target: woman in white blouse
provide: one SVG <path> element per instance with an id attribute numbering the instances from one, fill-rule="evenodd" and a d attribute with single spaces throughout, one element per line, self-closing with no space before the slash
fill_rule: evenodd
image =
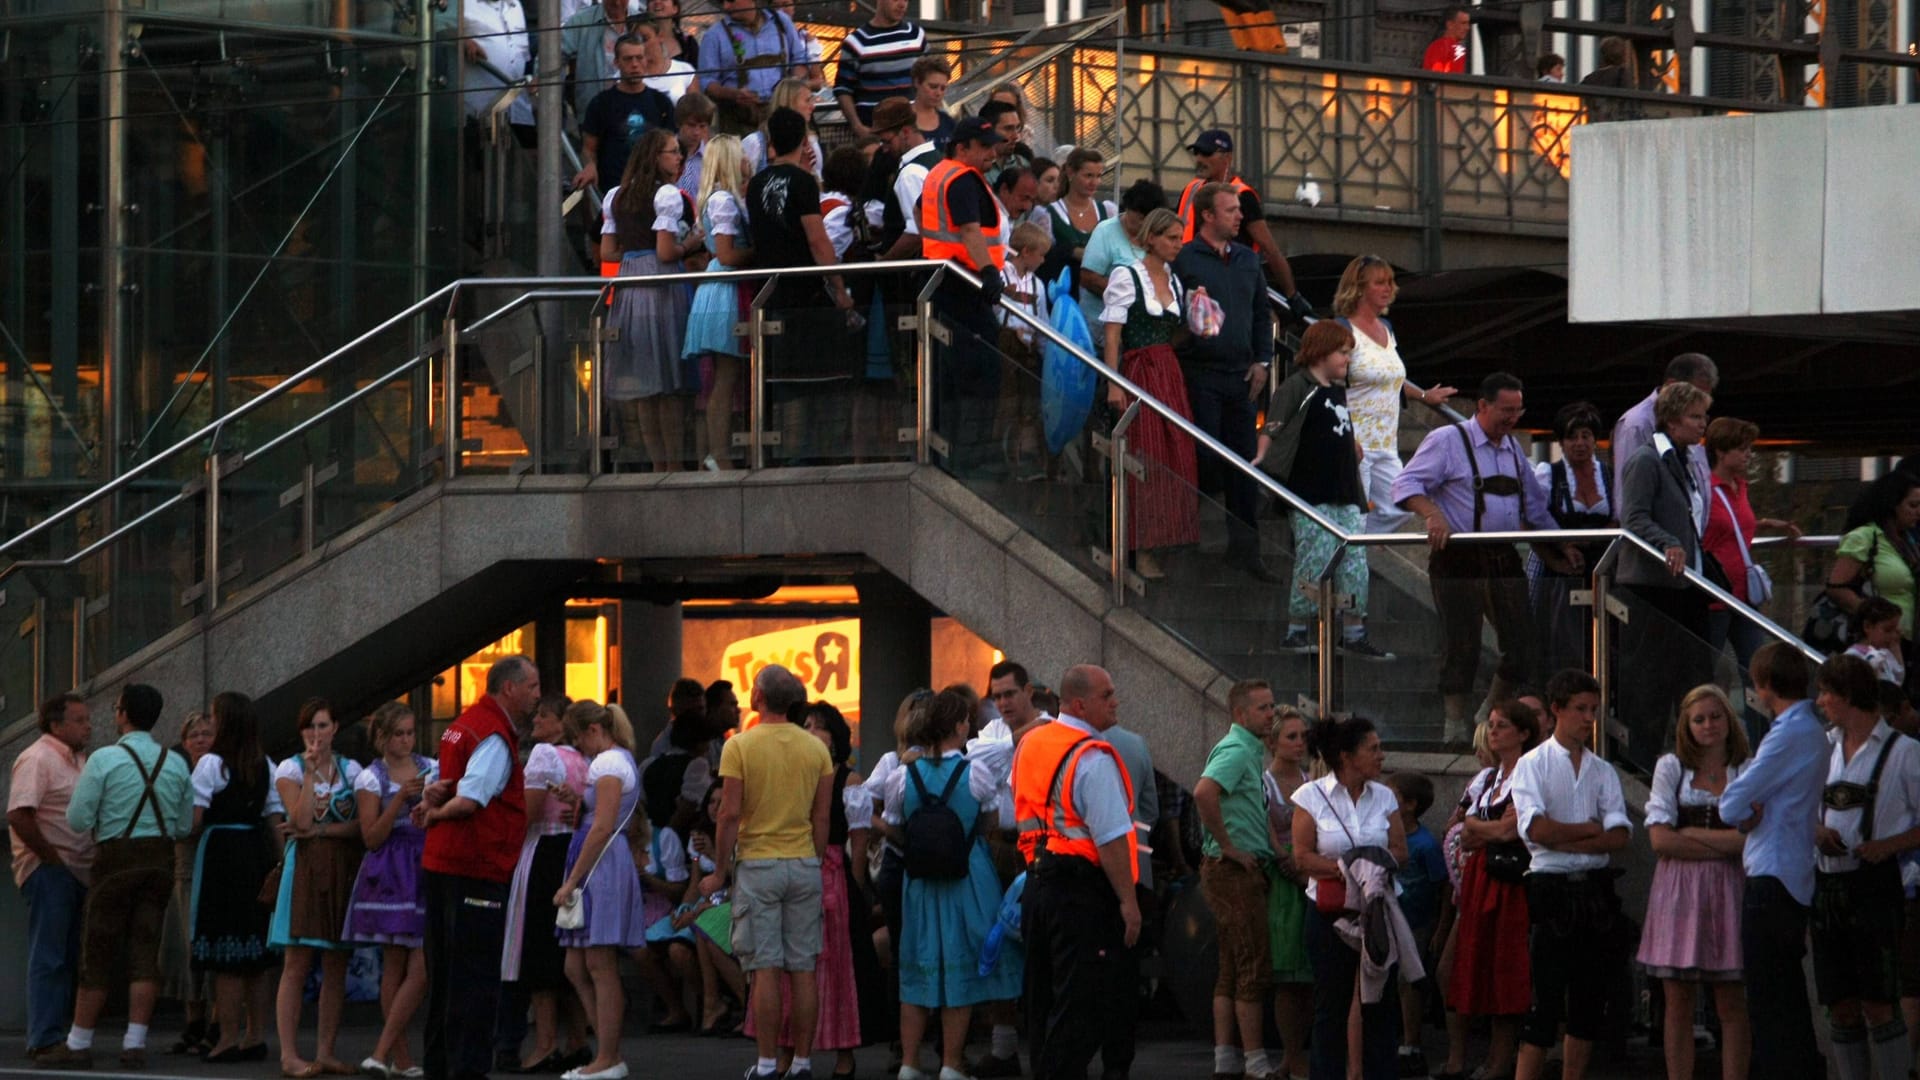
<path id="1" fill-rule="evenodd" d="M 267 974 L 275 959 L 267 944 L 268 910 L 257 897 L 275 860 L 275 845 L 284 830 L 284 806 L 272 783 L 273 764 L 261 750 L 252 699 L 233 691 L 218 694 L 210 705 L 215 731 L 212 748 L 196 762 L 192 775 L 196 848 L 190 919 L 192 930 L 191 954 L 194 968 L 213 973 L 215 1018 L 221 1037 L 202 1057 L 212 1064 L 265 1060 L 266 1048 L 261 1030 L 270 1011 L 271 981 Z M 255 761 L 251 769 L 228 764 Z"/>
<path id="2" fill-rule="evenodd" d="M 645 945 L 645 928 L 640 883 L 628 843 L 620 838 L 640 799 L 639 773 L 631 751 L 634 741 L 631 724 L 621 707 L 581 700 L 568 708 L 579 727 L 578 748 L 593 759 L 587 773 L 587 794 L 578 811 L 579 821 L 569 853 L 568 871 L 553 899 L 556 909 L 566 908 L 576 890 L 583 890 L 583 926 L 555 931 L 567 951 L 566 972 L 593 1023 L 597 1052 L 592 1062 L 563 1074 L 563 1080 L 622 1080 L 630 1073 L 619 1048 L 626 999 L 617 968 L 619 953 Z M 570 797 L 561 789 L 553 794 L 564 801 Z"/>
<path id="3" fill-rule="evenodd" d="M 1179 362 L 1170 343 L 1182 325 L 1187 303 L 1184 288 L 1170 267 L 1180 250 L 1183 221 L 1164 207 L 1148 214 L 1133 240 L 1147 254 L 1139 262 L 1115 269 L 1108 277 L 1101 320 L 1104 325 L 1104 359 L 1122 376 L 1183 417 L 1193 418 Z M 1144 579 L 1165 577 L 1160 554 L 1164 549 L 1199 543 L 1196 451 L 1191 437 L 1157 412 L 1143 407 L 1128 435 L 1133 449 L 1147 466 L 1146 478 L 1132 481 L 1129 550 L 1134 553 L 1134 567 Z M 1107 402 L 1116 415 L 1124 411 L 1129 399 L 1116 383 L 1108 385 Z"/>
<path id="4" fill-rule="evenodd" d="M 1673 752 L 1658 759 L 1646 806 L 1647 833 L 1657 859 L 1637 961 L 1650 976 L 1662 979 L 1665 996 L 1664 1050 L 1668 1080 L 1684 1080 L 1694 1075 L 1693 1021 L 1699 985 L 1711 985 L 1722 1029 L 1722 1074 L 1725 1080 L 1744 1080 L 1749 1069 L 1750 1031 L 1744 987 L 1741 939 L 1744 834 L 1722 823 L 1717 812 L 1718 799 L 1749 758 L 1746 734 L 1726 693 L 1716 684 L 1704 684 L 1687 693 L 1681 704 Z"/>
<path id="5" fill-rule="evenodd" d="M 1393 267 L 1378 256 L 1362 255 L 1346 266 L 1336 290 L 1332 310 L 1355 333 L 1356 345 L 1348 371 L 1348 407 L 1364 457 L 1362 463 L 1363 480 L 1372 508 L 1365 521 L 1368 533 L 1392 532 L 1409 515 L 1395 506 L 1390 494 L 1394 480 L 1402 470 L 1399 448 L 1400 409 L 1404 399 L 1439 407 L 1457 392 L 1453 387 L 1441 386 L 1424 390 L 1408 381 L 1394 331 L 1385 316 L 1398 292 Z"/>
<path id="6" fill-rule="evenodd" d="M 1548 492 L 1548 511 L 1562 529 L 1610 528 L 1619 525 L 1609 484 L 1612 471 L 1597 455 L 1597 439 L 1603 428 L 1598 410 L 1593 404 L 1584 401 L 1569 403 L 1557 412 L 1552 425 L 1561 450 L 1561 460 L 1535 464 L 1535 473 Z M 1534 552 L 1529 553 L 1526 563 L 1536 618 L 1543 631 L 1544 671 L 1555 671 L 1570 667 L 1584 667 L 1591 652 L 1590 618 L 1568 602 L 1570 592 L 1586 582 L 1586 571 L 1559 575 Z M 1586 567 L 1597 565 L 1607 546 L 1605 542 L 1580 546 Z"/>
<path id="7" fill-rule="evenodd" d="M 301 1079 L 322 1074 L 352 1075 L 358 1072 L 334 1054 L 344 1000 L 346 971 L 352 948 L 342 936 L 357 870 L 364 851 L 354 791 L 359 765 L 332 753 L 337 726 L 327 701 L 315 697 L 301 707 L 298 724 L 305 751 L 280 763 L 274 774 L 275 789 L 286 808 L 291 837 L 285 850 L 279 894 L 270 928 L 269 942 L 286 950 L 276 1006 L 282 1074 Z M 308 1062 L 297 1055 L 297 1040 L 306 982 L 317 951 L 321 956 L 322 978 L 318 1006 L 318 1034 L 315 1060 Z"/>
<path id="8" fill-rule="evenodd" d="M 660 286 L 625 286 L 614 290 L 607 326 L 620 332 L 606 350 L 601 383 L 619 418 L 623 444 L 639 439 L 655 472 L 678 470 L 684 462 L 688 398 L 698 388 L 690 367 L 681 361 L 692 297 L 683 283 Z M 676 185 L 684 160 L 678 139 L 672 132 L 657 128 L 644 133 L 633 148 L 619 185 L 605 195 L 600 256 L 603 262 L 618 260 L 622 277 L 685 272 L 684 258 L 701 250 L 704 235 L 692 219 L 689 201 Z"/>
<path id="9" fill-rule="evenodd" d="M 1308 877 L 1307 944 L 1315 975 L 1311 1073 L 1313 1080 L 1345 1080 L 1348 1074 L 1348 1020 L 1357 1003 L 1359 952 L 1340 938 L 1332 925 L 1345 900 L 1345 878 L 1340 856 L 1355 848 L 1385 847 L 1399 863 L 1407 858 L 1406 840 L 1393 790 L 1378 781 L 1386 757 L 1373 723 L 1358 717 L 1347 720 L 1321 720 L 1308 733 L 1308 747 L 1327 767 L 1330 775 L 1295 790 L 1292 828 L 1295 863 Z M 1357 1006 L 1361 1017 L 1362 1075 L 1366 1080 L 1392 1080 L 1398 1076 L 1397 1047 L 1400 1019 L 1396 980 L 1389 980 L 1380 1002 Z"/>

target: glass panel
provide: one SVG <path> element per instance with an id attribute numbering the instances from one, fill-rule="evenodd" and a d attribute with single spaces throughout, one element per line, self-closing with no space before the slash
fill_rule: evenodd
<path id="1" fill-rule="evenodd" d="M 1712 645 L 1707 636 L 1709 617 L 1705 604 L 1690 606 L 1699 595 L 1689 590 L 1615 585 L 1609 596 L 1626 617 L 1616 621 L 1613 690 L 1615 715 L 1612 730 L 1617 738 L 1609 757 L 1650 775 L 1660 755 L 1673 751 L 1675 724 L 1679 702 L 1690 689 L 1705 683 L 1715 683 L 1728 693 L 1738 712 L 1745 712 L 1744 673 L 1731 655 Z"/>
<path id="2" fill-rule="evenodd" d="M 204 498 L 198 495 L 180 500 L 154 514 L 111 545 L 75 564 L 70 585 L 86 600 L 83 677 L 92 678 L 203 611 L 201 584 L 204 577 Z"/>
<path id="3" fill-rule="evenodd" d="M 913 430 L 915 405 L 912 390 L 917 360 L 917 334 L 900 328 L 901 317 L 913 315 L 917 281 L 890 276 L 850 275 L 845 279 L 856 300 L 852 309 L 840 310 L 821 293 L 822 278 L 804 278 L 785 283 L 766 305 L 767 432 L 778 440 L 768 446 L 765 459 L 768 466 L 841 464 L 909 460 L 914 452 L 913 440 L 900 441 L 901 429 Z"/>
<path id="4" fill-rule="evenodd" d="M 937 313 L 933 350 L 937 432 L 951 441 L 963 416 L 969 423 L 964 440 L 933 456 L 936 463 L 1049 547 L 1103 582 L 1109 579 L 1104 556 L 1109 499 L 1104 460 L 1095 449 L 1095 434 L 1110 426 L 1100 405 L 1084 425 L 1061 425 L 1058 439 L 1048 439 L 1044 412 L 1033 409 L 1043 390 L 1039 374 L 1031 364 L 1016 362 L 996 346 L 967 333 Z M 998 385 L 979 389 L 963 411 L 952 399 L 955 384 L 948 371 L 955 363 L 993 371 Z M 1003 388 L 1009 389 L 1008 426 L 995 430 Z"/>

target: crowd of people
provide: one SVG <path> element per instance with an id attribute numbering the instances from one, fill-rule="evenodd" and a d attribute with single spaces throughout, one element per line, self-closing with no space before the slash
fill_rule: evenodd
<path id="1" fill-rule="evenodd" d="M 42 737 L 15 761 L 9 805 L 16 877 L 29 904 L 29 1049 L 43 1069 L 92 1069 L 95 1031 L 112 990 L 126 987 L 129 1018 L 117 1062 L 125 1070 L 148 1066 L 148 1032 L 162 987 L 191 1005 L 188 1025 L 170 1051 L 218 1063 L 277 1060 L 282 1076 L 481 1077 L 492 1071 L 610 1080 L 625 1078 L 623 956 L 633 961 L 654 999 L 652 1031 L 745 1035 L 757 1044 L 750 1076 L 810 1077 L 815 1054 L 833 1054 L 833 1075 L 852 1075 L 855 1048 L 892 1041 L 900 1078 L 919 1078 L 923 1045 L 939 1047 L 939 1076 L 1018 1076 L 1022 1001 L 1034 1076 L 1077 1076 L 1100 1054 L 1109 1075 L 1125 1075 L 1132 1056 L 1132 1021 L 1105 988 L 1136 981 L 1142 866 L 1135 816 L 1157 817 L 1156 779 L 1144 741 L 1117 726 L 1117 694 L 1101 668 L 1074 667 L 1048 692 L 1011 661 L 989 671 L 987 702 L 966 684 L 909 695 L 895 717 L 898 747 L 858 774 L 848 721 L 778 665 L 756 672 L 743 713 L 731 684 L 678 680 L 668 697 L 672 721 L 648 749 L 619 705 L 543 695 L 536 666 L 512 656 L 489 668 L 485 693 L 444 729 L 436 757 L 418 754 L 419 718 L 399 701 L 343 726 L 326 700 L 308 700 L 293 719 L 303 749 L 276 763 L 262 749 L 262 719 L 245 695 L 225 692 L 181 722 L 177 747 L 156 742 L 164 704 L 152 686 L 125 686 L 116 707 L 117 741 L 88 753 L 92 722 L 83 698 L 60 694 L 40 708 Z M 349 955 L 377 948 L 382 1029 L 356 1066 L 339 1045 Z M 974 1009 L 990 1020 L 991 1044 L 976 1068 L 965 1054 Z M 302 1044 L 304 1003 L 318 1000 L 312 1043 Z"/>
<path id="2" fill-rule="evenodd" d="M 1911 893 L 1920 866 L 1920 719 L 1882 649 L 1849 650 L 1819 665 L 1780 641 L 1752 656 L 1753 696 L 1772 721 L 1756 747 L 1726 691 L 1709 682 L 1686 690 L 1648 788 L 1643 825 L 1656 867 L 1638 923 L 1614 884 L 1634 829 L 1615 767 L 1590 752 L 1600 686 L 1579 668 L 1499 698 L 1473 736 L 1482 767 L 1440 824 L 1433 779 L 1388 764 L 1370 720 L 1303 716 L 1257 679 L 1230 688 L 1230 730 L 1211 751 L 1189 800 L 1156 769 L 1145 741 L 1119 724 L 1119 696 L 1107 671 L 1077 665 L 1049 691 L 1009 660 L 988 671 L 986 697 L 964 684 L 909 694 L 893 718 L 897 745 L 860 773 L 847 720 L 778 665 L 756 672 L 743 709 L 730 684 L 679 680 L 667 695 L 671 721 L 648 748 L 620 706 L 543 695 L 537 667 L 519 656 L 494 663 L 481 696 L 421 755 L 419 718 L 399 701 L 343 726 L 327 701 L 309 700 L 294 716 L 301 752 L 271 761 L 252 701 L 230 692 L 180 721 L 178 746 L 157 743 L 164 702 L 151 686 L 124 686 L 115 709 L 116 741 L 88 752 L 92 723 L 84 699 L 60 694 L 40 708 L 41 738 L 16 759 L 9 799 L 15 875 L 29 906 L 28 1037 L 40 1068 L 89 1069 L 108 996 L 126 989 L 120 1068 L 144 1069 L 157 999 L 178 996 L 190 1009 L 174 1051 L 216 1063 L 277 1060 L 282 1076 L 479 1077 L 494 1072 L 625 1078 L 626 961 L 639 973 L 654 1031 L 742 1035 L 756 1044 L 749 1076 L 853 1075 L 855 1049 L 891 1042 L 899 1080 L 1008 1076 L 1128 1076 L 1134 1056 L 1142 956 L 1155 947 L 1169 885 L 1196 875 L 1217 939 L 1212 1075 L 1222 1077 L 1465 1077 L 1474 1025 L 1492 1037 L 1478 1076 L 1537 1078 L 1557 1047 L 1563 1077 L 1586 1076 L 1597 1043 L 1620 1040 L 1632 1014 L 1631 966 L 1652 986 L 1668 1077 L 1693 1076 L 1696 1015 L 1709 998 L 1723 1078 L 1822 1076 L 1801 961 L 1807 947 L 1842 1080 L 1906 1076 L 1920 1000 L 1920 922 Z M 349 953 L 377 949 L 382 1025 L 356 1066 L 339 1045 Z M 1425 1027 L 1444 1009 L 1445 1063 L 1429 1068 Z M 307 998 L 318 1000 L 311 1044 L 302 1041 Z"/>

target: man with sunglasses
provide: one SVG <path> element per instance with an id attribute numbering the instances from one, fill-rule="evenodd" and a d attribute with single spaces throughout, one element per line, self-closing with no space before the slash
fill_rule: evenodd
<path id="1" fill-rule="evenodd" d="M 1498 371 L 1482 380 L 1473 419 L 1431 431 L 1391 488 L 1393 503 L 1423 518 L 1431 552 L 1429 581 L 1444 640 L 1438 683 L 1445 709 L 1444 741 L 1451 749 L 1469 746 L 1483 619 L 1494 624 L 1501 654 L 1487 700 L 1507 698 L 1536 672 L 1535 642 L 1529 616 L 1527 585 L 1517 547 L 1511 543 L 1448 544 L 1451 534 L 1555 529 L 1545 490 L 1513 432 L 1524 411 L 1522 382 L 1510 374 Z M 1582 555 L 1570 543 L 1536 548 L 1551 568 L 1569 573 L 1583 564 Z"/>

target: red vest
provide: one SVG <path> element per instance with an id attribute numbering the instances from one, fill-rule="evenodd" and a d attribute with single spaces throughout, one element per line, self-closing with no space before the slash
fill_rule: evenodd
<path id="1" fill-rule="evenodd" d="M 525 835 L 524 780 L 513 727 L 502 706 L 489 694 L 468 707 L 447 729 L 440 742 L 439 779 L 458 782 L 465 774 L 469 758 L 487 737 L 498 734 L 505 740 L 512 764 L 506 787 L 475 814 L 465 818 L 437 822 L 428 829 L 422 864 L 427 871 L 500 882 L 511 881 Z"/>

